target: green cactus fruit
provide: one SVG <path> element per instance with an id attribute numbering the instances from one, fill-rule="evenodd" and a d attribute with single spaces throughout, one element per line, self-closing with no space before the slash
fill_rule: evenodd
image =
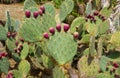
<path id="1" fill-rule="evenodd" d="M 73 36 L 69 33 L 61 32 L 57 32 L 52 36 L 51 36 L 49 40 L 46 41 L 46 47 L 47 49 L 46 54 L 50 56 L 52 56 L 52 58 L 54 58 L 57 62 L 58 64 L 62 65 L 72 60 L 72 59 L 76 53 L 77 49 L 77 45 L 76 40 L 75 42 Z"/>
<path id="2" fill-rule="evenodd" d="M 98 72 L 100 69 L 99 64 L 99 60 L 96 58 L 90 59 L 89 56 L 85 55 L 87 56 L 83 56 L 79 59 L 77 67 L 78 67 L 79 75 L 80 73 L 80 78 L 95 78 L 97 76 Z M 91 62 L 90 63 L 90 61 L 91 61 Z"/>
<path id="3" fill-rule="evenodd" d="M 66 0 L 61 4 L 60 8 L 60 12 L 59 17 L 60 17 L 60 21 L 64 21 L 66 17 L 70 12 L 71 14 L 71 10 L 72 11 L 74 7 L 74 3 L 73 0 Z"/>

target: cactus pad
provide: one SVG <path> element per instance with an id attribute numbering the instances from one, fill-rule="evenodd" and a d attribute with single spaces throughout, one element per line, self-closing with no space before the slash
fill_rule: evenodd
<path id="1" fill-rule="evenodd" d="M 72 35 L 68 33 L 62 32 L 58 33 L 60 32 L 56 32 L 55 35 L 51 36 L 52 37 L 48 40 L 47 45 L 48 51 L 46 51 L 48 55 L 52 56 L 57 62 L 57 63 L 61 65 L 67 63 L 65 62 L 69 62 L 71 59 L 72 61 L 72 59 L 76 53 L 77 49 L 77 44 L 74 40 Z"/>
<path id="2" fill-rule="evenodd" d="M 90 59 L 89 60 L 88 56 L 84 56 L 81 58 L 80 59 L 78 62 L 78 68 L 80 75 L 81 78 L 86 78 L 86 77 L 90 78 L 94 78 L 98 73 L 99 69 L 99 60 L 95 58 L 91 60 L 91 61 L 90 65 L 88 62 Z"/>

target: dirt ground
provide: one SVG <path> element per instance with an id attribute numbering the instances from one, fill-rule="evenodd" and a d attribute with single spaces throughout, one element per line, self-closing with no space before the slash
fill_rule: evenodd
<path id="1" fill-rule="evenodd" d="M 11 4 L 7 5 L 3 4 L 0 4 L 0 20 L 5 20 L 6 18 L 6 11 L 10 11 L 10 15 L 12 18 L 22 20 L 22 19 L 24 15 L 23 8 L 23 4 L 21 3 L 18 4 L 14 3 L 16 4 Z"/>

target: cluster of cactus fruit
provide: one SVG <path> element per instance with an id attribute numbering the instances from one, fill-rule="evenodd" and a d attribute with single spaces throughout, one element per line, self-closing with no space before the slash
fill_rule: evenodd
<path id="1" fill-rule="evenodd" d="M 105 19 L 107 18 L 98 12 L 100 11 L 94 11 L 93 14 L 90 14 L 86 16 L 86 22 L 87 22 L 89 18 L 92 24 L 92 22 L 96 23 L 95 15 L 96 16 L 97 16 L 103 21 L 107 20 Z"/>
<path id="2" fill-rule="evenodd" d="M 20 38 L 20 40 L 22 43 L 18 43 L 20 42 L 18 41 L 15 42 L 16 48 L 14 48 L 14 51 L 19 54 L 23 48 L 23 44 L 21 44 L 24 42 L 23 38 Z"/>
<path id="3" fill-rule="evenodd" d="M 49 3 L 47 3 L 43 5 L 41 5 L 39 9 L 36 6 L 35 2 L 32 0 L 25 0 L 25 5 L 24 9 L 25 13 L 25 19 L 23 23 L 22 21 L 21 27 L 17 30 L 15 22 L 12 22 L 11 18 L 10 17 L 9 12 L 7 12 L 7 18 L 6 29 L 3 31 L 5 35 L 2 35 L 4 38 L 1 37 L 1 32 L 0 35 L 0 40 L 4 40 L 6 45 L 6 49 L 8 53 L 4 52 L 0 52 L 0 72 L 4 72 L 6 74 L 6 78 L 40 78 L 42 77 L 38 76 L 35 77 L 30 74 L 35 71 L 31 70 L 33 69 L 42 72 L 43 76 L 45 73 L 44 72 L 51 74 L 47 78 L 79 78 L 78 77 L 83 78 L 120 78 L 120 69 L 119 52 L 117 58 L 114 59 L 114 51 L 112 56 L 106 55 L 105 54 L 110 51 L 107 45 L 112 43 L 108 40 L 110 40 L 109 35 L 105 33 L 109 29 L 108 26 L 107 18 L 100 10 L 100 12 L 96 10 L 94 11 L 89 10 L 91 9 L 85 9 L 91 11 L 85 11 L 88 12 L 85 17 L 78 17 L 74 20 L 73 20 L 71 24 L 66 23 L 62 22 L 66 19 L 67 15 L 71 13 L 74 7 L 74 1 L 72 0 L 64 0 L 61 4 L 60 9 L 60 13 L 56 15 L 55 9 L 53 5 Z M 18 63 L 18 69 L 9 68 L 10 66 L 7 57 L 9 57 L 8 55 Z M 72 62 L 74 65 L 74 59 L 76 62 L 75 58 L 77 61 L 77 65 L 76 65 L 72 67 Z M 85 46 L 85 50 L 79 50 L 81 46 Z M 74 73 L 77 77 L 75 77 L 71 71 L 72 70 L 73 72 L 74 68 L 76 70 Z M 91 7 L 92 6 L 88 4 L 87 8 Z M 44 76 L 42 78 L 46 78 Z M 5 70 L 2 69 L 5 68 Z M 6 66 L 4 67 L 1 66 Z"/>
<path id="4" fill-rule="evenodd" d="M 42 16 L 45 12 L 45 7 L 44 6 L 40 6 L 39 10 L 34 12 L 33 13 L 33 17 L 36 18 L 38 17 L 38 15 Z M 25 16 L 28 18 L 32 17 L 31 16 L 31 14 L 30 10 L 26 10 L 25 12 Z"/>
<path id="5" fill-rule="evenodd" d="M 69 30 L 70 26 L 68 24 L 64 24 L 63 28 L 64 32 L 67 32 Z M 55 29 L 52 27 L 51 28 L 50 26 L 49 31 L 53 36 L 55 33 Z M 57 31 L 60 32 L 61 32 L 61 27 L 62 29 L 61 24 L 57 24 L 56 27 Z M 45 32 L 43 35 L 44 38 L 49 39 L 49 33 Z M 74 32 L 73 35 L 74 38 L 77 39 L 79 35 L 79 33 L 78 32 Z"/>

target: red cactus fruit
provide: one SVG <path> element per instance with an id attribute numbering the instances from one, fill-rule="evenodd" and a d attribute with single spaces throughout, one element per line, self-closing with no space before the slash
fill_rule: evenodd
<path id="1" fill-rule="evenodd" d="M 18 46 L 19 42 L 17 41 L 16 40 L 15 45 Z"/>
<path id="2" fill-rule="evenodd" d="M 66 33 L 69 29 L 71 27 L 67 24 L 64 24 L 64 30 Z"/>
<path id="3" fill-rule="evenodd" d="M 13 74 L 12 73 L 8 73 L 6 77 L 7 78 L 13 78 Z"/>
<path id="4" fill-rule="evenodd" d="M 47 39 L 49 39 L 49 35 L 46 31 L 44 34 L 43 32 L 43 37 Z"/>
<path id="5" fill-rule="evenodd" d="M 19 41 L 24 42 L 24 39 L 22 38 L 19 39 L 21 40 Z"/>
<path id="6" fill-rule="evenodd" d="M 17 52 L 17 48 L 14 48 L 14 51 Z"/>
<path id="7" fill-rule="evenodd" d="M 25 11 L 25 16 L 28 18 L 30 18 L 31 14 L 32 13 L 28 10 Z"/>
<path id="8" fill-rule="evenodd" d="M 15 37 L 17 33 L 16 32 L 12 32 L 11 36 L 14 37 Z"/>
<path id="9" fill-rule="evenodd" d="M 7 37 L 10 38 L 11 36 L 11 32 L 7 32 Z"/>
<path id="10" fill-rule="evenodd" d="M 39 14 L 39 13 L 40 12 L 37 11 L 33 12 L 34 19 L 35 18 L 37 18 Z"/>
<path id="11" fill-rule="evenodd" d="M 61 29 L 61 24 L 57 24 L 56 28 L 60 33 Z"/>
<path id="12" fill-rule="evenodd" d="M 116 78 L 120 78 L 120 76 L 118 74 L 114 74 L 114 77 Z"/>
<path id="13" fill-rule="evenodd" d="M 92 15 L 90 14 L 86 17 L 89 19 L 93 18 L 92 17 Z"/>
<path id="14" fill-rule="evenodd" d="M 96 16 L 99 14 L 98 11 L 96 11 L 93 13 L 95 17 Z"/>
<path id="15" fill-rule="evenodd" d="M 50 33 L 54 34 L 55 33 L 55 29 L 52 27 L 50 27 L 49 30 Z"/>
<path id="16" fill-rule="evenodd" d="M 40 10 L 41 9 L 44 14 L 45 12 L 45 7 L 44 6 L 40 6 Z"/>
<path id="17" fill-rule="evenodd" d="M 74 32 L 73 36 L 76 40 L 79 36 L 79 33 L 78 32 Z"/>
<path id="18" fill-rule="evenodd" d="M 120 67 L 119 66 L 119 64 L 115 62 L 114 64 L 113 62 L 113 66 L 116 68 Z"/>
<path id="19" fill-rule="evenodd" d="M 41 17 L 43 14 L 43 12 L 40 8 L 38 12 Z"/>
<path id="20" fill-rule="evenodd" d="M 0 53 L 0 58 L 8 56 L 7 55 L 7 53 L 3 52 Z"/>

